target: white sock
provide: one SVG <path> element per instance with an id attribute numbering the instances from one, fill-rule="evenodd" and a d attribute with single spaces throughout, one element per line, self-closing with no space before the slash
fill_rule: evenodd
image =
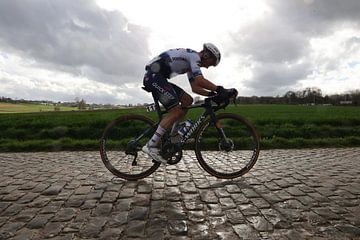
<path id="1" fill-rule="evenodd" d="M 158 146 L 158 145 L 160 141 L 162 136 L 163 136 L 166 131 L 167 130 L 163 128 L 159 125 L 156 131 L 152 137 L 147 144 L 148 144 L 149 147 L 154 147 Z"/>

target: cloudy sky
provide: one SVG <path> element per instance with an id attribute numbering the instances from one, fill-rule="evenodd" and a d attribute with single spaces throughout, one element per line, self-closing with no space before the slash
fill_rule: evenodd
<path id="1" fill-rule="evenodd" d="M 360 88 L 360 0 L 249 0 L 245 1 L 231 0 L 184 0 L 177 2 L 162 0 L 143 1 L 137 0 L 0 0 L 0 96 L 39 100 L 72 101 L 77 97 L 92 103 L 110 103 L 117 104 L 150 102 L 151 96 L 140 89 L 144 72 L 144 65 L 153 57 L 170 48 L 185 47 L 200 50 L 204 42 L 211 42 L 218 46 L 223 55 L 221 62 L 218 67 L 203 70 L 205 77 L 217 84 L 238 89 L 240 94 L 246 96 L 258 95 L 269 96 L 283 95 L 287 90 L 298 90 L 308 87 L 320 87 L 324 94 L 340 93 Z M 186 77 L 179 76 L 171 80 L 189 92 L 191 90 Z"/>

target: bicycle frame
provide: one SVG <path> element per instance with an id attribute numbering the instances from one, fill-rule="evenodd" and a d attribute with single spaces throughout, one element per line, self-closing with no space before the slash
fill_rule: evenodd
<path id="1" fill-rule="evenodd" d="M 201 116 L 200 114 L 200 116 L 192 126 L 188 132 L 182 138 L 180 142 L 182 147 L 191 136 L 198 128 L 205 119 L 209 116 L 211 117 L 211 121 L 216 127 L 220 135 L 223 139 L 227 139 L 226 138 L 225 134 L 222 128 L 216 124 L 217 122 L 216 115 L 215 117 L 215 112 L 221 109 L 226 109 L 224 108 L 228 105 L 227 104 L 218 106 L 214 106 L 211 104 L 211 100 L 210 98 L 206 98 L 204 103 L 202 104 L 198 104 L 190 105 L 184 109 L 205 108 L 205 110 Z M 167 111 L 161 110 L 161 108 L 158 100 L 154 94 L 152 94 L 153 96 L 155 107 L 156 110 L 159 118 L 159 120 L 156 124 L 156 126 L 161 122 L 163 115 L 167 113 Z M 144 134 L 140 135 L 144 137 Z"/>

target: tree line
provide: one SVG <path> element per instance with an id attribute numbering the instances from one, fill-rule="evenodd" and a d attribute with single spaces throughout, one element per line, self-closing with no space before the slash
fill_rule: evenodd
<path id="1" fill-rule="evenodd" d="M 74 101 L 72 102 L 56 102 L 45 100 L 33 100 L 17 99 L 13 99 L 8 97 L 0 96 L 0 102 L 4 103 L 21 104 L 38 104 L 50 106 L 54 106 L 54 111 L 59 111 L 61 106 L 62 107 L 68 107 L 77 108 L 80 110 L 84 110 L 105 109 L 112 109 L 118 107 L 119 107 L 119 105 L 107 104 L 89 104 L 83 99 L 76 97 Z"/>
<path id="2" fill-rule="evenodd" d="M 347 105 L 360 106 L 360 90 L 355 90 L 340 94 L 323 95 L 321 89 L 316 87 L 309 87 L 302 90 L 294 91 L 288 91 L 282 96 L 275 96 L 277 97 L 269 96 L 263 96 L 259 97 L 257 96 L 245 97 L 241 96 L 237 98 L 237 103 L 248 104 L 292 104 L 323 105 Z"/>

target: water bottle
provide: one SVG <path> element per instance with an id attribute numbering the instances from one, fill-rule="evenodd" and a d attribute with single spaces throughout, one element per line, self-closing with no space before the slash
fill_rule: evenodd
<path id="1" fill-rule="evenodd" d="M 183 127 L 182 128 L 178 130 L 178 133 L 182 136 L 186 135 L 190 129 L 193 123 L 191 119 L 186 120 L 183 124 Z"/>

